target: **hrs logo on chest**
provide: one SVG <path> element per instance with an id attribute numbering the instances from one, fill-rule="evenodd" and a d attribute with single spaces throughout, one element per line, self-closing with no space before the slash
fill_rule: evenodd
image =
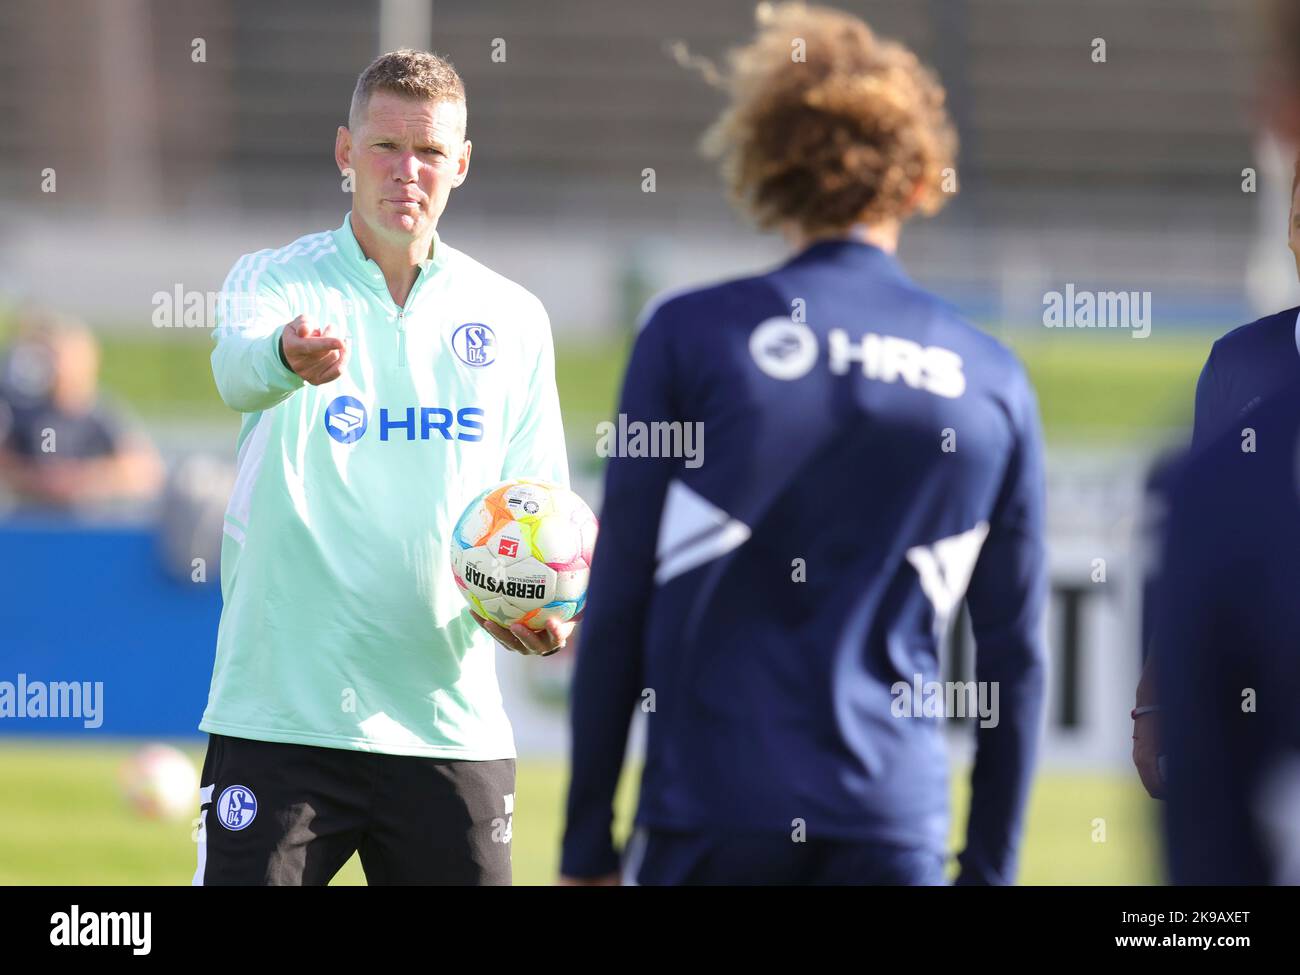
<path id="1" fill-rule="evenodd" d="M 476 407 L 451 408 L 410 406 L 391 410 L 381 406 L 378 417 L 379 440 L 401 439 L 407 441 L 441 439 L 447 441 L 480 442 L 483 438 L 484 409 Z M 352 443 L 360 439 L 370 427 L 370 414 L 363 403 L 351 396 L 338 396 L 325 408 L 324 425 L 331 438 L 340 443 Z"/>

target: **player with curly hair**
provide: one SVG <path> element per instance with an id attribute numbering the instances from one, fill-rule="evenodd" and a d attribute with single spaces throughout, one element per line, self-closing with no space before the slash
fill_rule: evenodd
<path id="1" fill-rule="evenodd" d="M 635 835 L 622 861 L 623 878 L 636 883 L 944 883 L 949 822 L 947 756 L 939 717 L 979 717 L 972 804 L 960 882 L 1011 883 L 1039 733 L 1046 654 L 1040 633 L 1046 594 L 1041 439 L 1033 390 L 1013 354 L 909 279 L 895 255 L 901 228 L 915 213 L 936 213 L 954 189 L 956 140 L 940 83 L 905 46 L 879 38 L 862 20 L 829 9 L 790 4 L 760 8 L 759 35 L 735 54 L 723 79 L 730 105 L 706 138 L 737 200 L 760 225 L 784 233 L 794 255 L 773 270 L 668 297 L 651 307 L 623 381 L 620 428 L 699 423 L 703 449 L 689 459 L 634 450 L 611 458 L 572 698 L 572 770 L 561 870 L 563 883 L 619 883 L 620 859 L 611 838 L 611 807 L 634 709 L 647 717 L 647 749 Z M 963 597 L 968 600 L 978 652 L 976 680 L 956 687 L 939 683 L 939 643 Z"/>

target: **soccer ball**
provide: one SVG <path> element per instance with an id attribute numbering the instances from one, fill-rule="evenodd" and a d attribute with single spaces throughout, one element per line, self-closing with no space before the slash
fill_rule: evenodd
<path id="1" fill-rule="evenodd" d="M 140 749 L 119 768 L 119 778 L 124 796 L 133 809 L 142 816 L 153 819 L 179 819 L 194 815 L 198 808 L 198 775 L 192 762 L 179 750 L 163 744 L 151 744 Z"/>
<path id="2" fill-rule="evenodd" d="M 579 617 L 585 603 L 591 558 L 598 524 L 589 507 L 573 491 L 553 483 L 531 479 L 513 479 L 485 490 L 469 504 L 455 526 L 451 548 L 451 565 L 457 585 L 477 615 L 507 627 L 517 621 L 541 631 L 550 619 L 565 621 Z"/>

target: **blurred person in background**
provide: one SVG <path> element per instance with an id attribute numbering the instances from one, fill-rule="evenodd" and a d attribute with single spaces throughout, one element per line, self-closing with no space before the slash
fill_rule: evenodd
<path id="1" fill-rule="evenodd" d="M 979 729 L 965 848 L 959 856 L 959 884 L 1012 884 L 1040 731 L 1046 651 L 1042 631 L 1046 592 L 1042 447 L 1035 393 L 1014 354 L 909 280 L 894 254 L 903 222 L 942 207 L 957 146 L 941 85 L 910 51 L 839 11 L 792 4 L 760 9 L 758 38 L 734 55 L 730 107 L 710 135 L 735 194 L 763 227 L 783 230 L 794 256 L 770 272 L 672 296 L 652 307 L 628 363 L 619 410 L 629 429 L 681 423 L 702 429 L 700 464 L 677 456 L 613 455 L 608 464 L 601 524 L 572 694 L 572 760 L 560 883 L 617 884 L 621 859 L 611 836 L 612 806 L 633 711 L 648 711 L 648 740 L 635 833 L 622 862 L 626 881 L 644 884 L 770 883 L 944 884 L 950 815 L 948 754 L 938 715 L 911 689 L 938 684 L 940 644 L 956 608 L 967 595 L 977 648 L 976 683 L 1001 697 Z M 791 57 L 796 39 L 805 45 L 806 62 Z"/>
<path id="2" fill-rule="evenodd" d="M 156 450 L 144 435 L 130 427 L 123 416 L 99 397 L 99 347 L 90 329 L 77 320 L 46 311 L 28 310 L 20 316 L 16 334 L 0 366 L 0 481 L 25 505 L 71 508 L 104 501 L 143 500 L 153 497 L 160 487 L 163 471 Z"/>
<path id="3" fill-rule="evenodd" d="M 1292 307 L 1231 330 L 1215 342 L 1200 375 L 1196 389 L 1191 449 L 1196 452 L 1233 429 L 1240 437 L 1253 409 L 1279 391 L 1300 383 L 1300 307 Z M 1164 798 L 1164 789 L 1156 682 L 1151 656 L 1147 653 L 1131 716 L 1133 723 L 1133 760 L 1143 784 L 1152 798 Z M 1158 519 L 1177 457 L 1173 455 L 1162 458 L 1150 473 L 1145 489 L 1154 518 Z M 1288 245 L 1293 255 L 1295 271 L 1300 278 L 1300 155 L 1296 155 L 1288 224 Z M 1144 589 L 1143 648 L 1149 650 L 1150 630 L 1150 585 Z"/>
<path id="4" fill-rule="evenodd" d="M 1170 880 L 1180 884 L 1300 884 L 1300 708 L 1300 553 L 1300 383 L 1288 383 L 1199 446 L 1170 477 L 1168 515 L 1163 531 L 1156 584 L 1152 658 L 1165 757 L 1165 840 Z M 1266 83 L 1271 123 L 1293 145 L 1300 144 L 1300 5 L 1285 1 L 1272 6 L 1271 34 L 1281 54 Z M 1244 449 L 1239 418 L 1250 428 L 1251 450 Z"/>

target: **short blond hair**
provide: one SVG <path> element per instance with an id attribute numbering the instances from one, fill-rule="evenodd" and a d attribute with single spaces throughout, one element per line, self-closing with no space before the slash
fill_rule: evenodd
<path id="1" fill-rule="evenodd" d="M 381 55 L 369 64 L 359 77 L 353 92 L 349 114 L 349 127 L 355 129 L 364 115 L 371 96 L 377 91 L 384 91 L 411 99 L 426 101 L 448 101 L 466 104 L 466 95 L 463 81 L 450 61 L 433 53 L 405 48 Z"/>
<path id="2" fill-rule="evenodd" d="M 791 221 L 807 232 L 838 231 L 853 225 L 905 219 L 915 209 L 933 215 L 947 200 L 941 186 L 945 169 L 956 166 L 957 136 L 945 109 L 945 91 L 936 77 L 902 44 L 878 38 L 862 20 L 832 9 L 789 3 L 759 6 L 756 39 L 731 53 L 729 74 L 721 80 L 732 102 L 705 136 L 705 152 L 719 158 L 733 199 L 766 229 Z"/>

